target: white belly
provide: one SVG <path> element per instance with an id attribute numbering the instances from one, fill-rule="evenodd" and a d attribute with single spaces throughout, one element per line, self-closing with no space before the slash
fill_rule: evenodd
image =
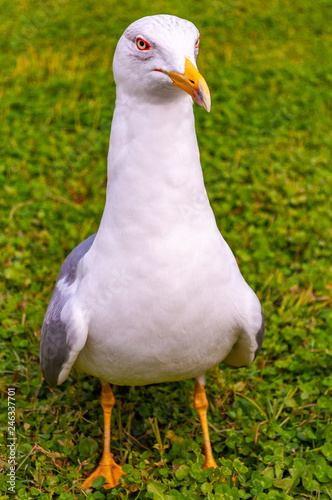
<path id="1" fill-rule="evenodd" d="M 136 385 L 179 380 L 198 376 L 227 357 L 236 342 L 244 324 L 249 322 L 249 327 L 259 328 L 260 307 L 257 299 L 242 277 L 232 253 L 218 232 L 209 237 L 209 245 L 205 243 L 204 236 L 187 245 L 181 240 L 174 251 L 174 241 L 168 243 L 173 248 L 167 249 L 167 240 L 162 241 L 163 248 L 150 248 L 145 252 L 138 252 L 121 260 L 119 255 L 109 257 L 107 269 L 99 267 L 97 262 L 93 268 L 93 272 L 83 280 L 83 290 L 89 289 L 89 296 L 85 299 L 85 307 L 91 311 L 90 315 L 88 339 L 76 362 L 76 366 L 86 372 L 117 385 Z M 251 319 L 246 316 L 249 302 L 257 301 L 257 310 Z M 124 263 L 122 267 L 112 268 L 112 261 Z M 144 255 L 139 261 L 135 260 L 135 255 Z"/>

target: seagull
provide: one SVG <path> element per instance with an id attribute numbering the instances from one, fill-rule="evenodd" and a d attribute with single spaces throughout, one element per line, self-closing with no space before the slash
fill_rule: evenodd
<path id="1" fill-rule="evenodd" d="M 105 207 L 98 232 L 79 244 L 68 256 L 61 267 L 42 327 L 40 343 L 40 361 L 44 378 L 52 386 L 63 383 L 74 364 L 81 371 L 99 378 L 102 384 L 101 403 L 104 414 L 104 448 L 101 461 L 96 470 L 83 483 L 82 488 L 89 488 L 97 476 L 105 476 L 105 489 L 116 486 L 124 472 L 114 459 L 110 449 L 111 414 L 115 399 L 110 384 L 136 386 L 196 378 L 194 405 L 200 418 L 205 448 L 204 468 L 216 467 L 209 436 L 207 418 L 208 403 L 204 388 L 206 371 L 221 362 L 234 367 L 248 366 L 256 357 L 263 341 L 264 323 L 260 302 L 241 274 L 234 255 L 219 231 L 205 189 L 195 129 L 193 100 L 209 112 L 211 105 L 210 94 L 206 81 L 197 69 L 196 60 L 199 49 L 200 33 L 192 22 L 169 15 L 156 15 L 142 18 L 131 24 L 120 38 L 114 55 L 113 70 L 116 87 L 116 105 L 112 122 L 108 159 L 108 179 Z"/>

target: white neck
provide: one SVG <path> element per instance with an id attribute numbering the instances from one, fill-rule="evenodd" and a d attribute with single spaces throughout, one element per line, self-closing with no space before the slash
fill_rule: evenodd
<path id="1" fill-rule="evenodd" d="M 112 124 L 108 160 L 108 179 L 106 205 L 100 228 L 104 231 L 120 229 L 122 233 L 127 230 L 132 231 L 136 229 L 151 231 L 154 222 L 160 227 L 164 222 L 168 226 L 176 221 L 179 216 L 179 206 L 185 204 L 189 206 L 197 202 L 198 197 L 207 201 L 206 193 L 201 169 L 195 129 L 192 100 L 187 94 L 181 93 L 179 98 L 161 102 L 150 102 L 129 98 L 125 95 L 118 95 Z"/>

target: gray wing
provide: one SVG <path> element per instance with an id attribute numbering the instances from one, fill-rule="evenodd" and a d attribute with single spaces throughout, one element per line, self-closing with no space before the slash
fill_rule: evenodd
<path id="1" fill-rule="evenodd" d="M 42 328 L 40 340 L 40 363 L 43 374 L 47 382 L 52 386 L 54 386 L 63 381 L 59 379 L 59 375 L 66 363 L 70 360 L 72 352 L 72 343 L 69 336 L 68 327 L 61 319 L 61 313 L 65 305 L 71 296 L 63 292 L 59 286 L 59 282 L 68 287 L 75 282 L 79 262 L 91 247 L 95 238 L 96 234 L 94 234 L 78 245 L 68 256 L 64 261 L 58 276 L 52 296 L 47 310 Z"/>
<path id="2" fill-rule="evenodd" d="M 263 341 L 265 324 L 264 323 L 264 318 L 262 308 L 261 309 L 261 324 L 259 329 L 255 332 L 248 333 L 248 331 L 242 330 L 237 340 L 228 356 L 222 361 L 229 366 L 240 368 L 240 367 L 249 366 L 254 360 L 257 356 L 260 350 Z"/>
<path id="3" fill-rule="evenodd" d="M 262 315 L 262 321 L 261 326 L 259 330 L 256 335 L 257 348 L 255 352 L 255 358 L 256 358 L 261 348 L 263 342 L 264 336 L 265 324 L 264 320 L 263 309 L 261 313 Z"/>

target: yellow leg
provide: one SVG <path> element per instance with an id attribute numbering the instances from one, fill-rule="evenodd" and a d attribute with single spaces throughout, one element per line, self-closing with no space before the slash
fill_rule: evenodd
<path id="1" fill-rule="evenodd" d="M 84 482 L 82 486 L 83 489 L 91 488 L 93 482 L 97 477 L 101 476 L 105 477 L 106 481 L 104 485 L 104 489 L 109 489 L 119 484 L 119 479 L 124 473 L 121 467 L 113 460 L 113 455 L 110 451 L 111 419 L 111 415 L 115 400 L 113 393 L 108 383 L 102 383 L 101 403 L 104 414 L 104 445 L 102 458 L 97 468 Z"/>
<path id="2" fill-rule="evenodd" d="M 207 416 L 207 411 L 208 403 L 205 392 L 204 386 L 202 385 L 196 380 L 196 385 L 194 401 L 194 405 L 199 415 L 203 434 L 205 453 L 205 461 L 202 469 L 207 469 L 212 467 L 214 468 L 218 467 L 213 457 L 212 452 L 211 444 L 209 434 Z"/>

